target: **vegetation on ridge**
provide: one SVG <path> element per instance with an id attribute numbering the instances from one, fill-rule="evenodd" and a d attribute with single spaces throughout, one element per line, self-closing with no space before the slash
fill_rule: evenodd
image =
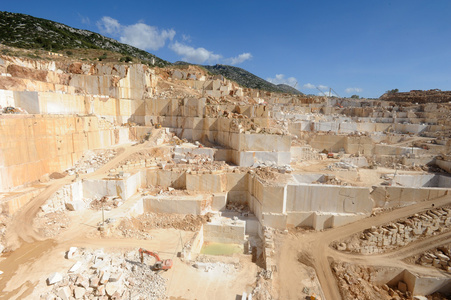
<path id="1" fill-rule="evenodd" d="M 300 91 L 288 85 L 282 84 L 276 85 L 265 80 L 241 68 L 232 66 L 218 64 L 213 66 L 204 65 L 200 66 L 208 70 L 212 74 L 221 75 L 228 79 L 232 80 L 236 82 L 242 86 L 247 88 L 258 89 L 273 92 L 277 92 L 295 94 L 302 94 Z M 177 62 L 174 64 L 178 65 L 189 64 L 184 62 Z"/>
<path id="2" fill-rule="evenodd" d="M 112 61 L 130 62 L 136 60 L 142 63 L 154 66 L 162 67 L 171 65 L 171 63 L 145 51 L 129 45 L 121 43 L 115 40 L 87 30 L 77 29 L 60 23 L 23 14 L 6 12 L 0 11 L 0 43 L 7 46 L 32 50 L 43 50 L 63 53 L 69 56 L 76 54 L 82 54 L 85 49 L 100 53 L 98 55 L 90 58 L 102 61 L 108 59 Z M 243 87 L 268 91 L 295 94 L 302 94 L 299 90 L 284 84 L 275 85 L 243 69 L 237 67 L 224 65 L 216 65 L 214 66 L 202 66 L 212 74 L 218 74 L 236 82 Z M 31 57 L 39 58 L 37 51 L 35 54 L 27 54 Z M 174 64 L 187 64 L 183 62 L 178 62 Z M 118 58 L 114 53 L 120 53 Z"/>
<path id="3" fill-rule="evenodd" d="M 87 30 L 76 29 L 63 24 L 22 14 L 5 12 L 0 12 L 0 43 L 9 46 L 27 49 L 42 49 L 56 52 L 68 49 L 101 49 L 120 53 L 125 57 L 129 56 L 134 57 L 146 64 L 162 67 L 171 64 L 152 54 L 132 46 L 121 43 L 115 40 Z"/>

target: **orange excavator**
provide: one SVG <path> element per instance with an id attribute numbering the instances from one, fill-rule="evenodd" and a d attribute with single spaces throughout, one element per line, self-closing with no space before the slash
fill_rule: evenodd
<path id="1" fill-rule="evenodd" d="M 144 254 L 146 254 L 152 256 L 156 259 L 156 261 L 153 267 L 153 270 L 157 271 L 161 270 L 165 270 L 166 271 L 172 268 L 173 263 L 174 262 L 170 259 L 161 260 L 157 253 L 155 253 L 141 248 L 140 247 L 139 252 L 141 263 L 144 263 Z"/>

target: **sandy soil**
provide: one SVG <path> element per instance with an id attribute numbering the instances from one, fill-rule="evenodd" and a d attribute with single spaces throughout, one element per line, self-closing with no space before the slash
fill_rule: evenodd
<path id="1" fill-rule="evenodd" d="M 174 229 L 148 229 L 150 239 L 115 238 L 115 234 L 101 234 L 97 229 L 97 224 L 102 220 L 101 211 L 89 210 L 81 212 L 72 212 L 66 213 L 70 219 L 69 228 L 51 239 L 44 239 L 33 227 L 33 220 L 41 205 L 58 189 L 74 180 L 74 175 L 49 182 L 46 189 L 31 201 L 13 217 L 11 227 L 15 230 L 9 230 L 6 237 L 8 249 L 14 250 L 3 255 L 0 265 L 0 270 L 4 272 L 1 276 L 0 285 L 0 299 L 36 299 L 50 289 L 45 282 L 48 276 L 54 272 L 66 273 L 74 262 L 63 258 L 70 247 L 80 247 L 109 250 L 135 250 L 141 247 L 158 252 L 163 259 L 172 258 L 174 262 L 173 268 L 162 275 L 168 279 L 167 292 L 171 299 L 234 299 L 245 291 L 251 291 L 256 279 L 257 266 L 251 262 L 249 256 L 237 255 L 241 267 L 235 270 L 216 268 L 208 272 L 199 270 L 175 257 L 177 252 L 181 251 L 184 244 L 193 237 L 194 232 Z M 148 142 L 119 151 L 118 155 L 94 173 L 81 175 L 81 179 L 106 174 L 111 168 L 132 155 L 155 145 L 156 140 L 163 130 L 156 130 Z M 135 199 L 130 199 L 123 205 L 109 212 L 107 216 L 119 219 L 126 216 L 127 210 L 134 205 Z M 194 222 L 196 226 L 191 227 L 182 222 L 188 230 L 196 227 L 202 221 L 187 219 Z"/>
<path id="2" fill-rule="evenodd" d="M 303 286 L 299 284 L 297 276 L 291 274 L 300 274 L 305 267 L 301 264 L 313 267 L 319 280 L 324 295 L 321 299 L 343 299 L 337 284 L 336 279 L 329 264 L 335 260 L 357 263 L 361 265 L 384 266 L 388 267 L 395 266 L 407 268 L 422 274 L 434 275 L 430 269 L 422 266 L 408 264 L 402 261 L 404 259 L 451 241 L 451 232 L 429 237 L 388 253 L 368 256 L 364 255 L 343 253 L 329 247 L 331 243 L 374 226 L 380 225 L 427 210 L 433 203 L 435 208 L 451 204 L 451 195 L 394 210 L 350 224 L 320 232 L 309 231 L 305 232 L 293 232 L 288 235 L 281 235 L 277 237 L 279 249 L 277 283 L 280 291 L 289 298 L 293 295 L 298 294 L 302 291 Z M 316 295 L 321 296 L 320 291 Z"/>

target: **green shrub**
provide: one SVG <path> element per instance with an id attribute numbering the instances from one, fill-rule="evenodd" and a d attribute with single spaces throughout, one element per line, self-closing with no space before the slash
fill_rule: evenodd
<path id="1" fill-rule="evenodd" d="M 129 56 L 124 56 L 126 57 L 121 57 L 120 60 L 120 62 L 128 62 L 126 63 L 133 61 L 133 59 Z"/>

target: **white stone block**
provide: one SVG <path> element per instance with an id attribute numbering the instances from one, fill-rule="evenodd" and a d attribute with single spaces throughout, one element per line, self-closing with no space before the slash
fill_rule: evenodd
<path id="1" fill-rule="evenodd" d="M 56 272 L 51 274 L 50 275 L 47 279 L 47 283 L 48 285 L 52 285 L 56 283 L 61 281 L 63 278 L 63 277 L 60 273 Z"/>
<path id="2" fill-rule="evenodd" d="M 72 259 L 75 255 L 78 249 L 77 247 L 70 247 L 69 251 L 67 253 L 66 258 L 68 259 Z"/>
<path id="3" fill-rule="evenodd" d="M 77 299 L 82 299 L 86 292 L 86 289 L 84 287 L 76 286 L 74 289 L 74 297 Z"/>
<path id="4" fill-rule="evenodd" d="M 71 295 L 71 291 L 69 287 L 67 285 L 59 290 L 57 294 L 61 299 L 62 300 L 70 300 Z"/>
<path id="5" fill-rule="evenodd" d="M 82 262 L 81 261 L 77 261 L 69 270 L 70 273 L 73 273 L 78 271 L 82 265 Z"/>
<path id="6" fill-rule="evenodd" d="M 112 296 L 113 296 L 115 292 L 119 290 L 119 285 L 118 283 L 114 283 L 108 282 L 106 285 L 105 290 L 107 295 L 111 297 Z"/>

